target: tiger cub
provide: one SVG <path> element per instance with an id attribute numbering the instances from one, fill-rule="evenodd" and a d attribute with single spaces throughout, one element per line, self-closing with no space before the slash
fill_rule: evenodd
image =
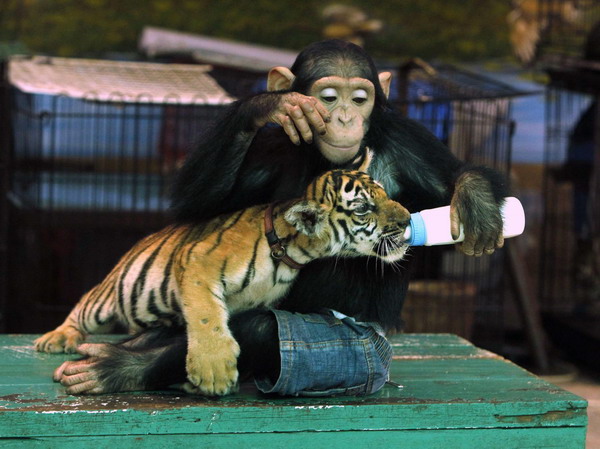
<path id="1" fill-rule="evenodd" d="M 43 352 L 73 352 L 86 334 L 110 331 L 116 322 L 124 324 L 133 332 L 149 326 L 168 325 L 175 322 L 186 325 L 188 336 L 186 367 L 188 378 L 187 390 L 208 395 L 225 395 L 235 388 L 238 376 L 236 365 L 239 347 L 227 326 L 229 312 L 260 306 L 271 306 L 287 292 L 302 265 L 315 259 L 334 256 L 373 256 L 390 263 L 402 259 L 407 248 L 402 237 L 411 215 L 404 207 L 388 198 L 382 187 L 361 171 L 336 170 L 325 173 L 312 182 L 301 199 L 250 208 L 215 218 L 201 225 L 170 226 L 143 239 L 127 253 L 105 279 L 82 297 L 61 326 L 34 341 L 36 349 Z"/>

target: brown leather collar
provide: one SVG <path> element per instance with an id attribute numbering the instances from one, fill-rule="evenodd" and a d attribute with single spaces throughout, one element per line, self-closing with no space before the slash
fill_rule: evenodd
<path id="1" fill-rule="evenodd" d="M 300 269 L 306 266 L 297 262 L 287 255 L 286 250 L 275 232 L 273 224 L 273 210 L 276 203 L 270 203 L 266 210 L 264 218 L 265 230 L 265 235 L 272 251 L 271 256 L 275 259 L 280 260 L 291 268 Z"/>

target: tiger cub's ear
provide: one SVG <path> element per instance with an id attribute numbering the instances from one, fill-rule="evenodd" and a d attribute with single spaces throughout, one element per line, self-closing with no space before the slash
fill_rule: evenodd
<path id="1" fill-rule="evenodd" d="M 311 200 L 305 200 L 297 203 L 290 207 L 285 213 L 284 218 L 299 231 L 309 236 L 318 236 L 322 234 L 326 220 L 326 212 L 320 204 Z"/>

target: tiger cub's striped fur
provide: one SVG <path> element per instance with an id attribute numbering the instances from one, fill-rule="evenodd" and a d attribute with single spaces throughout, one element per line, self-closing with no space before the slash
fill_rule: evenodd
<path id="1" fill-rule="evenodd" d="M 175 322 L 186 325 L 188 336 L 187 370 L 189 382 L 188 389 L 210 395 L 229 393 L 237 383 L 236 361 L 240 348 L 227 327 L 228 313 L 258 306 L 270 306 L 285 294 L 298 274 L 297 270 L 273 258 L 265 234 L 264 216 L 268 206 L 261 205 L 216 218 L 201 225 L 170 226 L 142 240 L 131 249 L 103 281 L 83 296 L 61 326 L 36 340 L 35 345 L 39 352 L 73 352 L 86 334 L 110 331 L 115 322 L 123 323 L 132 331 L 155 325 L 168 325 Z M 275 205 L 273 213 L 274 229 L 291 257 L 299 263 L 307 263 L 314 259 L 333 256 L 374 256 L 388 262 L 400 261 L 408 247 L 401 238 L 409 219 L 409 213 L 404 207 L 388 198 L 381 186 L 364 173 L 357 171 L 335 170 L 324 173 L 309 185 L 303 198 Z"/>

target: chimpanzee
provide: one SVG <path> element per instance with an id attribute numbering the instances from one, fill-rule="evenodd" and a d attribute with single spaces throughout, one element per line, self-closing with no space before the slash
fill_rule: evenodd
<path id="1" fill-rule="evenodd" d="M 464 225 L 466 238 L 459 248 L 468 255 L 490 254 L 503 245 L 500 207 L 507 192 L 505 178 L 489 168 L 471 166 L 460 161 L 437 139 L 422 126 L 395 113 L 387 99 L 391 80 L 390 72 L 378 74 L 372 60 L 361 47 L 339 40 L 331 40 L 311 44 L 301 52 L 291 68 L 277 67 L 269 72 L 267 85 L 268 91 L 234 102 L 188 158 L 174 182 L 172 197 L 174 217 L 177 222 L 199 222 L 219 214 L 258 204 L 299 196 L 310 180 L 323 171 L 335 167 L 356 167 L 369 148 L 374 155 L 368 173 L 381 183 L 389 195 L 412 211 L 451 204 L 452 235 L 457 236 L 460 222 Z M 303 269 L 289 294 L 279 305 L 280 310 L 303 313 L 333 309 L 362 322 L 375 322 L 388 332 L 400 329 L 402 306 L 408 283 L 409 261 L 404 261 L 401 270 L 386 270 L 365 258 L 315 261 Z M 82 345 L 79 351 L 87 358 L 74 362 L 66 362 L 55 371 L 55 379 L 63 383 L 71 393 L 95 393 L 141 389 L 154 389 L 185 380 L 186 337 L 183 329 L 150 329 L 126 342 L 118 344 Z M 249 310 L 230 316 L 230 327 L 241 348 L 238 366 L 240 374 L 276 380 L 281 373 L 278 323 L 271 310 Z"/>

